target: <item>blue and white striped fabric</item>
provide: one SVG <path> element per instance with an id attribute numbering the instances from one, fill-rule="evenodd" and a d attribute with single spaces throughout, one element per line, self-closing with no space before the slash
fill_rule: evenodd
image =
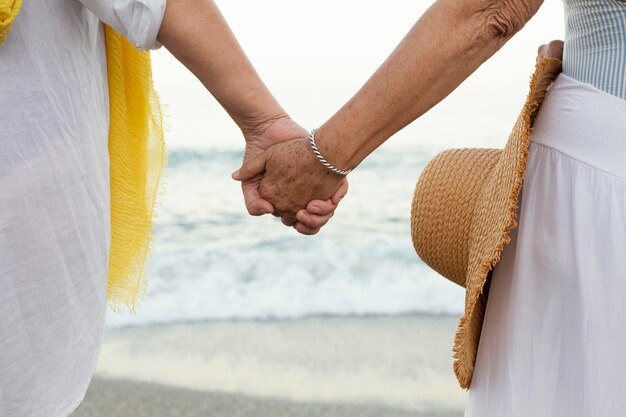
<path id="1" fill-rule="evenodd" d="M 603 91 L 621 98 L 626 99 L 626 0 L 564 0 L 566 30 L 563 63 L 563 72 L 568 76 L 582 82 L 590 84 Z"/>

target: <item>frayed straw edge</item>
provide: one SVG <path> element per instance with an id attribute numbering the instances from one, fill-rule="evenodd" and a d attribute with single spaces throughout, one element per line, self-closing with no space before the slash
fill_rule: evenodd
<path id="1" fill-rule="evenodd" d="M 503 231 L 501 241 L 495 249 L 492 257 L 481 266 L 476 274 L 480 277 L 479 290 L 472 293 L 469 301 L 470 309 L 460 320 L 455 336 L 453 351 L 454 362 L 453 368 L 461 387 L 466 390 L 470 388 L 475 364 L 475 351 L 473 357 L 467 358 L 469 354 L 465 346 L 469 331 L 480 333 L 475 337 L 479 338 L 482 327 L 482 319 L 477 330 L 470 327 L 477 303 L 481 295 L 489 273 L 499 261 L 504 248 L 511 240 L 510 233 L 518 224 L 516 219 L 519 205 L 519 197 L 526 171 L 526 164 L 529 150 L 532 116 L 541 104 L 535 97 L 539 76 L 548 65 L 556 63 L 557 59 L 545 59 L 537 64 L 535 71 L 531 77 L 528 98 L 522 112 L 522 116 L 524 123 L 521 157 L 516 170 L 518 174 L 509 198 L 509 220 Z M 541 101 L 545 96 L 545 92 L 542 92 Z"/>

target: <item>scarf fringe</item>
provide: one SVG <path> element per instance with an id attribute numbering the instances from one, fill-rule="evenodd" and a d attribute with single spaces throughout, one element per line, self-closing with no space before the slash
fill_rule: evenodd
<path id="1" fill-rule="evenodd" d="M 139 302 L 145 298 L 147 287 L 147 265 L 154 246 L 152 231 L 153 221 L 156 216 L 156 202 L 165 190 L 163 179 L 167 160 L 163 130 L 163 117 L 159 97 L 154 89 L 149 52 L 139 51 L 125 38 L 106 25 L 105 33 L 109 90 L 110 112 L 109 143 L 111 191 L 111 244 L 110 248 L 107 303 L 114 312 L 130 311 L 134 315 Z"/>

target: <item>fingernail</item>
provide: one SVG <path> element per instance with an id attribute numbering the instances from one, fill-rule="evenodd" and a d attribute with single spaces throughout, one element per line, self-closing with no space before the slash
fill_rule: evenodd
<path id="1" fill-rule="evenodd" d="M 239 169 L 235 171 L 230 175 L 234 178 L 237 178 L 239 175 L 240 171 Z"/>
<path id="2" fill-rule="evenodd" d="M 320 211 L 320 207 L 316 205 L 314 205 L 311 207 L 311 211 L 315 213 L 319 213 Z"/>

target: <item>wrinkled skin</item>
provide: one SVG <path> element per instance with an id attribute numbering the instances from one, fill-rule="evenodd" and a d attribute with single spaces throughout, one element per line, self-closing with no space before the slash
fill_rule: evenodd
<path id="1" fill-rule="evenodd" d="M 325 169 L 313 155 L 308 144 L 308 132 L 286 116 L 263 124 L 252 131 L 244 133 L 247 143 L 243 162 L 245 167 L 261 155 L 263 163 L 254 173 L 247 169 L 241 169 L 247 176 L 242 181 L 242 189 L 247 209 L 251 215 L 259 215 L 271 213 L 282 218 L 282 222 L 286 225 L 295 227 L 298 232 L 308 235 L 316 234 L 333 216 L 339 202 L 348 192 L 348 182 L 344 177 L 336 176 Z M 322 178 L 329 175 L 337 177 L 326 185 L 314 185 L 316 174 Z"/>

